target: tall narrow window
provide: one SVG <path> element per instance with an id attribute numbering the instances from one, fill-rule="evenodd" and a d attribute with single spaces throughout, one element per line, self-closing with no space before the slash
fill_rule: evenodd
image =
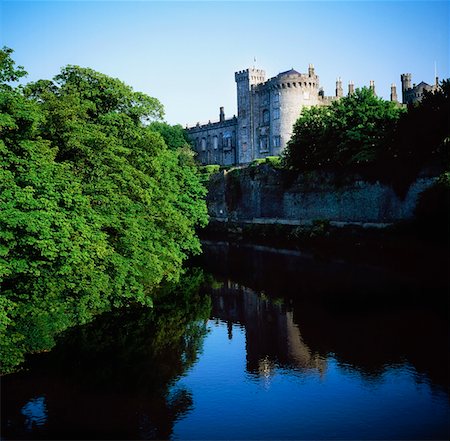
<path id="1" fill-rule="evenodd" d="M 269 151 L 268 150 L 268 140 L 267 136 L 262 136 L 260 139 L 260 151 L 261 153 Z"/>

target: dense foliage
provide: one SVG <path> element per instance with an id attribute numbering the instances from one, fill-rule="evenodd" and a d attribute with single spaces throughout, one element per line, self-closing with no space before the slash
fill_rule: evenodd
<path id="1" fill-rule="evenodd" d="M 0 332 L 9 338 L 1 338 L 1 352 L 13 365 L 11 353 L 25 345 L 30 352 L 48 347 L 48 338 L 71 325 L 86 322 L 99 312 L 136 302 L 146 305 L 152 305 L 151 291 L 165 280 L 177 280 L 187 256 L 201 249 L 193 227 L 207 221 L 204 191 L 191 152 L 174 139 L 169 149 L 160 133 L 147 123 L 163 117 L 163 107 L 156 99 L 134 91 L 120 81 L 86 68 L 67 66 L 52 81 L 41 80 L 23 87 L 12 87 L 11 82 L 24 75 L 23 68 L 15 68 L 10 49 L 4 48 L 0 53 L 0 313 Z M 18 351 L 16 361 L 20 361 L 22 350 Z"/>
<path id="2" fill-rule="evenodd" d="M 448 80 L 442 82 L 439 90 L 434 93 L 426 93 L 421 102 L 406 108 L 376 97 L 369 89 L 364 88 L 349 96 L 332 103 L 330 107 L 316 107 L 304 110 L 294 126 L 294 133 L 287 146 L 284 158 L 285 165 L 295 170 L 319 170 L 370 172 L 377 179 L 402 179 L 409 184 L 418 171 L 426 165 L 434 164 L 443 169 L 448 169 L 448 146 L 450 138 L 449 120 L 450 116 L 450 84 Z"/>

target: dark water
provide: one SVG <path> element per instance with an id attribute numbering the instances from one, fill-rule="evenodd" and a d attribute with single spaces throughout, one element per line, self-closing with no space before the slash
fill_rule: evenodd
<path id="1" fill-rule="evenodd" d="M 155 311 L 134 309 L 106 315 L 87 326 L 68 332 L 52 352 L 30 357 L 25 371 L 2 377 L 2 438 L 9 439 L 449 439 L 448 357 L 449 349 L 445 277 L 440 280 L 430 273 L 316 258 L 301 253 L 216 243 L 205 246 L 205 255 L 196 262 L 216 278 L 211 288 L 205 283 L 196 295 L 180 292 L 156 305 Z"/>

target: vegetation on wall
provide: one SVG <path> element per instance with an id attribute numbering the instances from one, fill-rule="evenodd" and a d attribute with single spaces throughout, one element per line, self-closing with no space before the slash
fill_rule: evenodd
<path id="1" fill-rule="evenodd" d="M 182 264 L 188 255 L 201 250 L 194 228 L 207 222 L 204 188 L 190 150 L 174 128 L 174 136 L 161 124 L 155 124 L 163 115 L 163 106 L 154 98 L 138 92 L 118 80 L 86 68 L 67 66 L 52 80 L 42 80 L 20 87 L 11 84 L 26 74 L 23 68 L 15 66 L 10 49 L 4 48 L 0 53 L 0 343 L 1 352 L 11 366 L 20 361 L 23 351 L 37 351 L 48 347 L 53 335 L 74 324 L 86 322 L 99 312 L 133 303 L 152 305 L 152 291 L 164 281 L 176 280 L 182 272 Z"/>

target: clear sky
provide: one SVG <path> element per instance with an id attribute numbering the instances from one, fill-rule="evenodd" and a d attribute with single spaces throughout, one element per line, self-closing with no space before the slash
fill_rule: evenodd
<path id="1" fill-rule="evenodd" d="M 29 72 L 28 81 L 54 77 L 64 65 L 71 64 L 89 67 L 122 80 L 136 89 L 158 98 L 165 106 L 167 122 L 184 124 L 218 119 L 219 107 L 224 105 L 227 118 L 236 113 L 236 98 L 234 72 L 252 66 L 256 57 L 256 67 L 265 69 L 267 79 L 291 68 L 305 73 L 309 63 L 313 63 L 327 95 L 334 95 L 336 76 L 342 78 L 346 93 L 348 80 L 353 80 L 357 88 L 367 84 L 374 79 L 378 95 L 389 98 L 390 84 L 395 82 L 400 96 L 400 73 L 411 72 L 413 82 L 433 82 L 436 61 L 439 78 L 449 78 L 449 2 L 433 1 L 332 1 L 290 1 L 286 2 L 254 1 L 157 2 L 153 1 L 43 1 L 0 0 L 0 44 L 13 48 L 15 61 Z"/>

